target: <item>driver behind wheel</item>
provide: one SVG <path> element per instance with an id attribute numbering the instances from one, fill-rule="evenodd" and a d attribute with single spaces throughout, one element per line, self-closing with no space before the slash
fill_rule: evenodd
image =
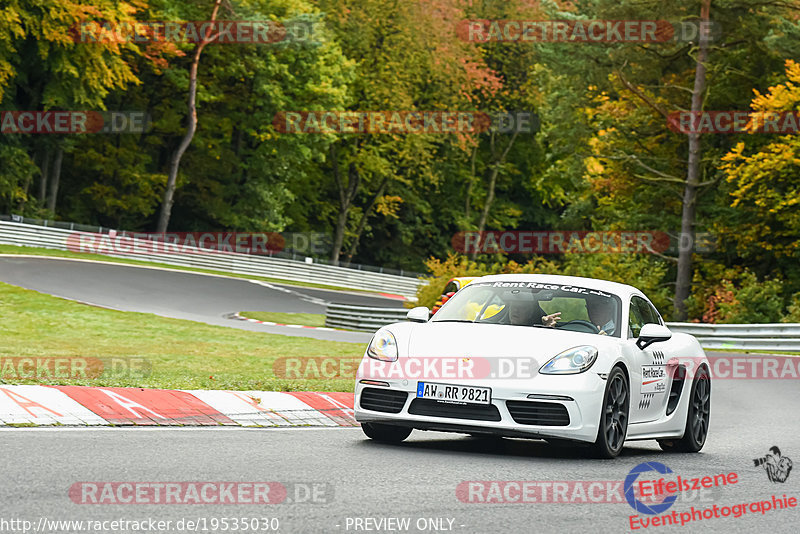
<path id="1" fill-rule="evenodd" d="M 586 306 L 588 315 L 591 321 L 598 329 L 598 333 L 602 335 L 613 335 L 616 328 L 614 321 L 614 310 L 611 299 L 589 296 L 586 300 Z"/>
<path id="2" fill-rule="evenodd" d="M 616 327 L 614 320 L 615 311 L 611 300 L 606 298 L 588 295 L 585 300 L 586 310 L 590 321 L 598 330 L 598 334 L 603 335 L 614 335 Z M 554 327 L 561 316 L 561 311 L 542 317 L 542 322 L 545 326 Z"/>

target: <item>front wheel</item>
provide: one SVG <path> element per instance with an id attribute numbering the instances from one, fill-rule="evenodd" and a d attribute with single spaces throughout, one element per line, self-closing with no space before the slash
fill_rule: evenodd
<path id="1" fill-rule="evenodd" d="M 630 399 L 628 382 L 625 375 L 619 367 L 615 367 L 609 375 L 603 399 L 602 409 L 597 438 L 592 448 L 595 455 L 601 458 L 614 458 L 621 452 L 626 437 L 629 413 L 629 399 Z"/>
<path id="2" fill-rule="evenodd" d="M 377 441 L 391 443 L 399 443 L 406 439 L 412 432 L 412 428 L 405 427 L 381 423 L 368 423 L 366 422 L 361 424 L 362 431 L 370 438 Z"/>
<path id="3" fill-rule="evenodd" d="M 702 366 L 699 370 L 693 384 L 688 409 L 686 425 L 683 438 L 676 440 L 658 440 L 659 446 L 666 452 L 699 452 L 703 447 L 707 437 L 710 418 L 710 377 L 706 368 Z"/>

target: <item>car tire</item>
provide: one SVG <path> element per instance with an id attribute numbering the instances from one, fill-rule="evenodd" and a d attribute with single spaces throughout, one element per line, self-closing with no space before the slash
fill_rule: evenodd
<path id="1" fill-rule="evenodd" d="M 399 443 L 406 439 L 412 432 L 412 428 L 380 423 L 365 423 L 360 424 L 363 431 L 369 438 L 380 442 L 393 443 Z"/>
<path id="2" fill-rule="evenodd" d="M 625 373 L 618 367 L 614 367 L 608 377 L 602 403 L 600 421 L 597 438 L 591 449 L 595 457 L 611 459 L 619 455 L 622 450 L 627 433 L 628 420 L 630 411 L 630 389 Z"/>
<path id="3" fill-rule="evenodd" d="M 664 452 L 671 452 L 696 453 L 702 449 L 707 438 L 710 419 L 710 401 L 711 383 L 708 371 L 705 367 L 701 367 L 693 381 L 690 396 L 686 424 L 683 437 L 675 440 L 658 440 L 659 445 Z"/>

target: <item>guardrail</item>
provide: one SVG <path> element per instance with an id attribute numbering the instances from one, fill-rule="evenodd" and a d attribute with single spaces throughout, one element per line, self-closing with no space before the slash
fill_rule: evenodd
<path id="1" fill-rule="evenodd" d="M 144 238 L 152 241 L 169 242 L 169 237 L 181 234 L 181 232 L 167 232 L 163 234 L 154 233 L 150 234 L 120 230 L 107 227 L 46 219 L 29 218 L 17 215 L 0 215 L 0 221 L 19 223 L 42 227 L 66 229 L 75 232 L 82 232 L 92 234 L 103 234 L 121 236 L 125 238 L 133 237 L 139 239 Z M 408 278 L 420 278 L 426 276 L 425 273 L 415 272 L 407 269 L 368 265 L 344 260 L 334 263 L 324 257 L 320 257 L 318 253 L 312 259 L 313 263 L 323 265 L 332 265 L 349 269 L 393 275 Z M 278 250 L 269 249 L 264 252 L 269 258 L 288 259 L 295 261 L 307 261 L 309 255 L 307 250 L 298 250 L 294 248 L 295 244 L 294 232 L 281 233 L 267 232 L 263 235 L 267 241 L 271 240 L 270 235 L 277 236 L 284 240 L 285 248 Z M 307 248 L 311 239 L 318 238 L 305 236 L 301 238 L 302 247 Z M 239 247 L 242 243 L 237 243 L 232 239 L 229 244 Z M 202 236 L 203 232 L 191 232 L 195 237 Z M 202 242 L 197 245 L 201 248 L 213 249 L 215 247 L 204 247 Z M 224 234 L 226 232 L 208 232 L 212 235 Z M 248 233 L 244 235 L 259 236 L 258 232 Z M 230 232 L 232 238 L 236 232 Z M 315 234 L 320 237 L 325 234 Z"/>
<path id="2" fill-rule="evenodd" d="M 228 273 L 331 285 L 348 288 L 399 294 L 409 298 L 415 296 L 417 288 L 423 283 L 420 279 L 330 265 L 310 263 L 285 259 L 181 246 L 183 253 L 146 252 L 151 241 L 134 238 L 127 234 L 131 244 L 131 253 L 124 253 L 120 247 L 109 248 L 103 255 L 173 265 L 213 270 Z M 108 234 L 39 226 L 21 223 L 0 221 L 0 244 L 47 248 L 59 250 L 70 250 L 68 243 L 78 242 L 82 235 L 89 239 L 109 239 Z M 134 252 L 137 248 L 144 252 Z"/>
<path id="3" fill-rule="evenodd" d="M 345 329 L 374 332 L 383 326 L 405 320 L 408 309 L 398 308 L 382 308 L 368 307 L 331 303 L 327 305 L 325 326 Z"/>
<path id="4" fill-rule="evenodd" d="M 748 350 L 772 350 L 800 352 L 800 323 L 773 323 L 748 325 L 750 324 L 711 324 L 689 323 L 667 323 L 668 327 L 674 331 L 686 333 L 695 336 L 704 348 Z"/>
<path id="5" fill-rule="evenodd" d="M 730 324 L 726 325 L 691 323 L 666 323 L 673 332 L 686 333 L 695 336 L 703 347 L 709 349 L 758 350 L 800 351 L 800 323 L 784 323 L 753 325 Z M 376 308 L 337 304 L 329 304 L 326 313 L 326 326 L 373 332 L 383 326 L 405 320 L 408 309 Z"/>

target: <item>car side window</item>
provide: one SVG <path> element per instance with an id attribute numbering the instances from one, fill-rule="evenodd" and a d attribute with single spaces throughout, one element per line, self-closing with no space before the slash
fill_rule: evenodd
<path id="1" fill-rule="evenodd" d="M 640 332 L 645 323 L 640 311 L 637 301 L 637 297 L 633 297 L 631 300 L 629 314 L 629 338 L 638 338 Z"/>
<path id="2" fill-rule="evenodd" d="M 643 299 L 639 298 L 641 308 L 646 320 L 645 324 L 662 324 L 661 321 L 660 316 L 654 307 L 647 301 Z"/>
<path id="3" fill-rule="evenodd" d="M 456 282 L 452 281 L 448 283 L 443 292 L 443 294 L 446 294 L 450 292 L 456 292 L 458 289 Z"/>
<path id="4" fill-rule="evenodd" d="M 646 324 L 660 324 L 659 315 L 649 302 L 637 296 L 631 298 L 629 321 L 629 333 L 632 338 L 638 337 L 642 327 Z"/>

